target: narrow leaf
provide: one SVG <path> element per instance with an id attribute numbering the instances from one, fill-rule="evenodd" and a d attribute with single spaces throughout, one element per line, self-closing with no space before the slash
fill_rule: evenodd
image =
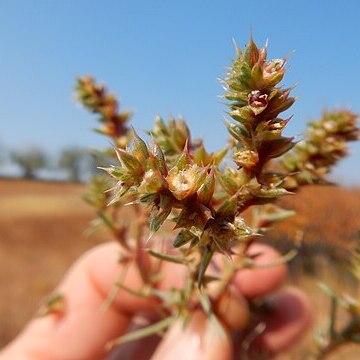
<path id="1" fill-rule="evenodd" d="M 179 264 L 182 264 L 186 265 L 187 263 L 186 259 L 180 256 L 174 256 L 172 255 L 159 253 L 157 252 L 152 249 L 149 249 L 147 250 L 149 254 L 157 258 L 162 260 Z"/>
<path id="2" fill-rule="evenodd" d="M 214 171 L 211 167 L 209 175 L 207 174 L 204 182 L 200 187 L 197 193 L 198 195 L 198 199 L 202 204 L 207 205 L 209 204 L 213 196 L 215 188 L 215 180 Z"/>
<path id="3" fill-rule="evenodd" d="M 151 211 L 150 216 L 149 223 L 150 221 L 150 227 L 151 235 L 155 233 L 160 227 L 167 218 L 170 213 L 172 209 L 172 203 L 171 199 L 165 196 L 161 196 L 160 202 L 159 206 L 154 205 Z"/>
<path id="4" fill-rule="evenodd" d="M 135 157 L 131 155 L 123 149 L 117 148 L 116 153 L 121 164 L 131 172 L 133 173 L 137 173 L 141 172 L 142 168 L 141 164 Z"/>
<path id="5" fill-rule="evenodd" d="M 176 319 L 172 317 L 168 317 L 156 323 L 151 325 L 129 333 L 114 340 L 109 343 L 108 343 L 107 347 L 110 351 L 113 347 L 124 343 L 127 342 L 136 340 L 141 339 L 150 335 L 156 334 L 169 327 Z"/>
<path id="6" fill-rule="evenodd" d="M 237 182 L 233 179 L 232 179 L 230 174 L 227 173 L 217 172 L 218 178 L 221 184 L 225 191 L 231 195 L 233 195 L 239 190 L 239 186 Z"/>
<path id="7" fill-rule="evenodd" d="M 139 136 L 133 128 L 133 135 L 134 153 L 138 156 L 136 156 L 139 161 L 144 162 L 149 156 L 149 154 L 148 149 L 146 144 Z"/>
<path id="8" fill-rule="evenodd" d="M 231 122 L 226 122 L 226 126 L 230 135 L 240 142 L 242 144 L 248 144 L 251 139 L 251 138 L 247 130 L 244 125 L 240 123 L 236 124 Z"/>
<path id="9" fill-rule="evenodd" d="M 215 165 L 219 165 L 226 155 L 228 151 L 228 148 L 224 148 L 220 150 L 213 155 L 214 163 Z"/>
<path id="10" fill-rule="evenodd" d="M 226 337 L 226 333 L 223 327 L 214 313 L 212 309 L 211 303 L 206 293 L 200 290 L 198 292 L 198 297 L 201 305 L 205 313 L 209 318 L 210 320 L 216 327 L 219 331 L 222 336 Z"/>
<path id="11" fill-rule="evenodd" d="M 163 176 L 167 176 L 168 172 L 164 155 L 163 151 L 157 143 L 155 143 L 153 147 L 153 154 L 154 156 L 157 160 L 159 169 Z"/>
<path id="12" fill-rule="evenodd" d="M 237 196 L 234 196 L 230 198 L 225 200 L 217 212 L 223 217 L 226 219 L 233 217 L 235 215 L 237 208 L 238 201 L 236 197 Z"/>
<path id="13" fill-rule="evenodd" d="M 101 210 L 99 210 L 98 212 L 97 210 L 97 215 L 102 221 L 106 226 L 112 230 L 115 230 L 115 226 L 113 222 L 107 213 Z"/>
<path id="14" fill-rule="evenodd" d="M 173 242 L 173 246 L 177 248 L 178 247 L 180 247 L 190 242 L 195 240 L 195 238 L 199 239 L 187 229 L 182 229 L 177 235 Z"/>
<path id="15" fill-rule="evenodd" d="M 200 264 L 200 266 L 198 276 L 198 287 L 200 288 L 202 284 L 205 273 L 208 266 L 213 256 L 214 252 L 214 251 L 207 246 L 205 249 L 202 260 Z"/>

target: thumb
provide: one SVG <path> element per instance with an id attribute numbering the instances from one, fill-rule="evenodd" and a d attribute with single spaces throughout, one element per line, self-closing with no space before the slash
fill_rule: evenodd
<path id="1" fill-rule="evenodd" d="M 151 360 L 165 360 L 175 358 L 178 360 L 215 360 L 219 359 L 228 360 L 232 359 L 232 343 L 229 335 L 223 331 L 206 316 L 202 311 L 198 310 L 191 315 L 191 319 L 184 329 L 183 321 L 179 320 L 173 324 L 158 347 Z"/>

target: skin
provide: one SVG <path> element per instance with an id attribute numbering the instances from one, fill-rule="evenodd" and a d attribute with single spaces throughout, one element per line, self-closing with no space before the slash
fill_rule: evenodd
<path id="1" fill-rule="evenodd" d="M 0 360 L 48 360 L 143 359 L 162 360 L 175 358 L 179 360 L 205 359 L 210 360 L 220 359 L 229 360 L 240 357 L 241 349 L 241 342 L 247 336 L 246 329 L 240 329 L 235 335 L 229 331 L 225 334 L 207 318 L 201 310 L 194 311 L 186 329 L 180 321 L 173 323 L 163 338 L 153 336 L 121 346 L 109 353 L 106 349 L 106 344 L 128 331 L 133 315 L 140 314 L 154 320 L 155 300 L 137 297 L 121 290 L 108 310 L 102 312 L 101 307 L 117 279 L 123 267 L 116 262 L 119 251 L 118 244 L 110 243 L 96 247 L 81 257 L 71 268 L 57 289 L 66 298 L 66 312 L 62 315 L 54 314 L 31 320 L 19 336 L 0 353 Z M 242 318 L 248 311 L 247 299 L 256 299 L 269 295 L 270 311 L 258 318 L 266 325 L 265 330 L 251 344 L 250 352 L 264 352 L 268 354 L 275 354 L 287 348 L 297 341 L 310 325 L 312 317 L 312 310 L 308 298 L 298 289 L 284 288 L 275 292 L 283 283 L 286 278 L 287 270 L 285 264 L 272 267 L 240 271 L 234 278 L 232 292 L 226 300 L 229 305 L 228 311 L 223 311 L 224 317 L 231 313 L 230 323 L 241 324 Z M 167 263 L 163 273 L 165 275 L 158 286 L 162 289 L 181 286 L 184 266 Z M 258 263 L 267 263 L 280 256 L 276 251 L 266 245 L 254 245 L 248 251 L 254 253 L 262 253 L 255 258 Z M 127 268 L 124 285 L 133 289 L 141 289 L 142 281 L 134 264 L 130 264 Z"/>

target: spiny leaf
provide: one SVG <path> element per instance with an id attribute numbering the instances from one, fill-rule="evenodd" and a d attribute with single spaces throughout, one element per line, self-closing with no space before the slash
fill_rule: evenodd
<path id="1" fill-rule="evenodd" d="M 158 196 L 158 194 L 148 194 L 141 196 L 139 199 L 140 202 L 145 203 L 152 203 Z"/>
<path id="2" fill-rule="evenodd" d="M 142 166 L 140 162 L 133 156 L 128 153 L 127 151 L 119 148 L 115 149 L 115 150 L 119 160 L 123 166 L 127 169 L 132 173 L 137 174 L 141 172 L 142 170 Z"/>
<path id="3" fill-rule="evenodd" d="M 146 144 L 139 136 L 133 128 L 133 137 L 134 151 L 134 155 L 135 153 L 137 159 L 141 162 L 145 162 L 149 155 L 148 149 Z"/>
<path id="4" fill-rule="evenodd" d="M 250 135 L 248 131 L 244 125 L 240 123 L 239 124 L 235 124 L 231 122 L 227 122 L 226 125 L 230 135 L 240 142 L 242 144 L 246 144 L 250 145 L 250 141 L 249 137 Z"/>
<path id="5" fill-rule="evenodd" d="M 245 125 L 249 124 L 253 121 L 254 115 L 254 114 L 250 106 L 243 106 L 245 107 L 237 108 L 229 112 L 229 115 L 235 120 Z"/>
<path id="6" fill-rule="evenodd" d="M 119 281 L 115 283 L 115 286 L 119 289 L 121 289 L 127 292 L 132 295 L 143 298 L 145 298 L 149 297 L 150 293 L 150 289 L 146 287 L 144 287 L 140 290 L 136 290 L 132 289 L 131 288 L 126 286 L 120 282 Z"/>
<path id="7" fill-rule="evenodd" d="M 284 188 L 266 188 L 260 187 L 262 188 L 254 189 L 249 188 L 249 192 L 253 195 L 260 198 L 275 198 L 280 196 L 293 194 L 294 193 L 290 192 Z"/>
<path id="8" fill-rule="evenodd" d="M 191 165 L 191 161 L 189 153 L 187 147 L 185 146 L 184 150 L 178 158 L 174 166 L 177 170 L 182 170 L 186 168 L 190 163 Z"/>
<path id="9" fill-rule="evenodd" d="M 187 264 L 187 260 L 183 257 L 166 254 L 159 253 L 155 251 L 152 249 L 147 249 L 148 253 L 153 256 L 159 259 L 166 261 L 175 263 L 180 264 L 186 265 Z"/>
<path id="10" fill-rule="evenodd" d="M 102 221 L 106 226 L 112 230 L 115 230 L 115 225 L 114 223 L 109 216 L 105 211 L 99 210 L 98 212 L 97 210 L 97 215 Z"/>
<path id="11" fill-rule="evenodd" d="M 116 346 L 120 345 L 126 342 L 137 340 L 141 339 L 150 335 L 156 334 L 168 328 L 176 319 L 177 318 L 172 317 L 168 317 L 154 324 L 126 334 L 110 342 L 107 346 L 109 350 Z"/>
<path id="12" fill-rule="evenodd" d="M 214 250 L 213 250 L 208 246 L 206 246 L 204 251 L 202 259 L 199 267 L 198 280 L 198 285 L 199 289 L 201 287 L 203 283 L 203 279 L 207 268 L 214 254 Z"/>
<path id="13" fill-rule="evenodd" d="M 262 144 L 261 153 L 263 157 L 270 158 L 275 158 L 280 156 L 284 154 L 294 147 L 295 143 L 293 141 L 294 137 L 285 138 L 287 137 L 281 137 L 281 138 L 270 141 L 265 142 Z"/>
<path id="14" fill-rule="evenodd" d="M 190 228 L 194 226 L 198 228 L 203 229 L 211 215 L 210 210 L 204 205 L 199 204 L 195 206 L 190 206 L 184 207 L 177 218 L 175 219 L 176 223 L 175 229 L 180 228 Z"/>
<path id="15" fill-rule="evenodd" d="M 259 58 L 259 54 L 260 54 L 259 50 L 252 38 L 250 38 L 250 40 L 248 44 L 246 46 L 244 52 L 242 56 L 244 61 L 252 68 L 257 62 Z"/>
<path id="16" fill-rule="evenodd" d="M 215 169 L 211 168 L 209 173 L 207 174 L 204 182 L 200 187 L 197 193 L 199 202 L 205 205 L 209 204 L 213 196 L 215 188 L 215 181 L 214 170 Z"/>
<path id="17" fill-rule="evenodd" d="M 167 176 L 168 175 L 168 171 L 164 155 L 162 150 L 158 144 L 156 143 L 154 143 L 153 150 L 153 154 L 156 159 L 157 159 L 158 163 L 159 170 L 160 170 L 163 176 Z"/>
<path id="18" fill-rule="evenodd" d="M 177 235 L 173 242 L 173 246 L 177 248 L 182 246 L 199 238 L 196 236 L 190 231 L 186 229 L 182 229 Z"/>
<path id="19" fill-rule="evenodd" d="M 210 300 L 205 292 L 200 289 L 198 291 L 198 297 L 201 305 L 205 313 L 209 318 L 210 320 L 219 331 L 219 332 L 222 336 L 226 337 L 226 333 L 223 326 L 222 325 L 214 313 L 212 309 L 211 303 Z"/>
<path id="20" fill-rule="evenodd" d="M 226 219 L 231 218 L 235 215 L 237 209 L 237 205 L 238 203 L 236 195 L 230 198 L 226 199 L 222 204 L 220 208 L 218 209 L 217 213 Z"/>
<path id="21" fill-rule="evenodd" d="M 154 205 L 151 211 L 150 216 L 149 223 L 150 221 L 150 233 L 151 231 L 150 237 L 157 231 L 158 231 L 160 227 L 164 222 L 166 220 L 172 209 L 172 201 L 169 197 L 165 196 L 161 196 L 159 205 Z"/>
<path id="22" fill-rule="evenodd" d="M 228 148 L 225 148 L 220 150 L 213 155 L 214 165 L 219 165 L 226 155 L 228 151 Z"/>
<path id="23" fill-rule="evenodd" d="M 231 177 L 230 173 L 223 173 L 219 171 L 217 173 L 217 178 L 219 179 L 220 183 L 226 192 L 230 194 L 230 195 L 234 195 L 239 189 L 239 184 Z"/>

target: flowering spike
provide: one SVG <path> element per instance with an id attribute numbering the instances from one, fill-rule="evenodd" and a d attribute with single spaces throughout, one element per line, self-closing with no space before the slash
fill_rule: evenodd
<path id="1" fill-rule="evenodd" d="M 310 122 L 304 140 L 298 143 L 294 148 L 293 152 L 287 154 L 281 159 L 281 163 L 286 170 L 295 174 L 289 176 L 288 187 L 297 187 L 298 185 L 310 183 L 321 183 L 324 177 L 331 169 L 336 162 L 347 154 L 347 142 L 359 139 L 358 119 L 358 115 L 346 110 L 339 110 L 331 112 L 325 112 L 320 120 L 316 121 Z"/>
<path id="2" fill-rule="evenodd" d="M 113 95 L 109 94 L 105 86 L 100 84 L 97 84 L 93 78 L 89 76 L 78 77 L 76 88 L 77 94 L 76 93 L 77 98 L 83 105 L 85 107 L 94 113 L 96 113 L 100 116 L 98 120 L 101 123 L 102 127 L 94 130 L 104 135 L 111 137 L 117 146 L 123 148 L 126 146 L 128 133 L 129 129 L 125 126 L 132 115 L 128 112 L 119 112 L 119 105 L 117 100 Z"/>
<path id="3" fill-rule="evenodd" d="M 227 123 L 228 130 L 233 140 L 233 159 L 238 168 L 237 173 L 229 170 L 217 177 L 224 190 L 233 197 L 224 201 L 217 212 L 229 218 L 240 213 L 250 206 L 256 204 L 263 204 L 274 200 L 287 192 L 282 186 L 282 182 L 273 182 L 271 174 L 265 177 L 264 171 L 269 162 L 290 150 L 295 145 L 293 138 L 281 136 L 288 121 L 280 118 L 279 114 L 289 108 L 294 103 L 295 98 L 290 96 L 291 89 L 284 89 L 278 85 L 285 73 L 285 59 L 267 60 L 267 45 L 263 48 L 258 48 L 251 37 L 244 51 L 240 53 L 230 69 L 225 80 L 227 87 L 227 92 L 224 97 L 230 101 L 230 109 L 229 114 L 236 123 Z"/>

